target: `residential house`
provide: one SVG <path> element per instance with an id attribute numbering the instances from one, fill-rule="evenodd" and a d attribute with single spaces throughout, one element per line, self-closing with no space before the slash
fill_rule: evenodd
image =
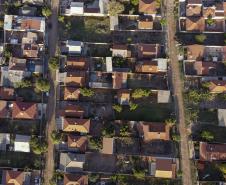
<path id="1" fill-rule="evenodd" d="M 29 77 L 31 76 L 31 72 L 27 70 L 26 61 L 26 59 L 17 58 L 11 57 L 9 61 L 9 65 L 7 66 L 1 67 L 1 74 L 2 72 L 1 78 L 1 82 L 3 86 L 14 86 L 17 84 L 15 83 L 21 82 L 21 80 L 27 77 Z"/>
<path id="2" fill-rule="evenodd" d="M 140 59 L 155 58 L 159 57 L 160 56 L 161 48 L 159 44 L 138 44 L 138 48 L 137 46 L 138 52 L 138 58 Z"/>
<path id="3" fill-rule="evenodd" d="M 81 152 L 85 152 L 87 148 L 88 144 L 88 140 L 86 136 L 79 136 L 71 134 L 68 134 L 67 138 L 67 142 L 68 148 L 73 150 Z"/>
<path id="4" fill-rule="evenodd" d="M 160 8 L 160 4 L 155 0 L 139 0 L 139 13 L 148 14 L 150 15 L 154 15 L 158 13 L 158 9 Z"/>
<path id="5" fill-rule="evenodd" d="M 154 73 L 167 72 L 167 59 L 157 59 L 155 60 L 145 60 L 136 62 L 135 68 L 135 72 L 140 73 Z"/>
<path id="6" fill-rule="evenodd" d="M 77 172 L 82 172 L 83 170 L 83 166 L 85 162 L 85 154 L 66 153 L 60 153 L 60 161 L 59 168 L 60 170 L 68 173 Z"/>
<path id="7" fill-rule="evenodd" d="M 173 179 L 171 178 L 176 178 L 176 161 L 174 159 L 168 158 L 157 158 L 152 162 L 151 163 L 150 167 L 151 175 L 152 175 L 159 178 L 168 178 Z"/>
<path id="8" fill-rule="evenodd" d="M 114 154 L 114 138 L 109 138 L 103 137 L 103 146 L 102 153 L 105 154 L 112 154 L 110 155 Z"/>
<path id="9" fill-rule="evenodd" d="M 67 103 L 66 102 L 66 106 L 65 104 L 62 108 L 61 107 L 58 114 L 60 115 L 58 116 L 67 117 L 82 118 L 84 117 L 85 112 L 84 108 L 78 105 Z"/>
<path id="10" fill-rule="evenodd" d="M 199 156 L 201 161 L 225 161 L 226 159 L 226 144 L 217 144 L 204 142 L 200 142 L 199 145 Z"/>
<path id="11" fill-rule="evenodd" d="M 45 0 L 22 0 L 22 3 L 27 3 L 37 5 L 43 5 L 44 1 Z"/>
<path id="12" fill-rule="evenodd" d="M 0 118 L 9 118 L 10 116 L 9 103 L 8 102 L 4 100 L 0 100 Z"/>
<path id="13" fill-rule="evenodd" d="M 13 100 L 15 97 L 15 89 L 13 88 L 4 87 L 0 87 L 0 99 L 5 100 Z"/>
<path id="14" fill-rule="evenodd" d="M 7 185 L 24 185 L 25 181 L 25 173 L 21 171 L 8 170 L 4 170 L 2 174 L 2 184 Z"/>
<path id="15" fill-rule="evenodd" d="M 79 100 L 80 94 L 80 88 L 73 87 L 67 86 L 65 86 L 64 89 L 63 93 L 64 99 L 65 100 Z"/>
<path id="16" fill-rule="evenodd" d="M 69 54 L 70 55 L 80 55 L 82 53 L 83 43 L 79 41 L 67 40 L 66 42 L 66 46 L 65 50 L 63 47 L 63 53 L 65 52 Z"/>
<path id="17" fill-rule="evenodd" d="M 181 1 L 179 6 L 182 13 L 184 10 L 182 9 L 185 9 L 185 16 L 181 14 L 181 16 L 179 22 L 179 26 L 181 31 L 194 32 L 223 32 L 225 31 L 224 10 L 225 12 L 224 2 L 222 1 L 202 0 L 204 1 L 199 0 L 195 1 L 191 0 L 187 0 L 185 4 L 184 1 Z"/>
<path id="18" fill-rule="evenodd" d="M 74 132 L 89 133 L 90 129 L 90 119 L 85 119 L 69 118 L 64 118 L 63 121 L 63 131 L 68 132 Z"/>
<path id="19" fill-rule="evenodd" d="M 43 17 L 29 17 L 25 16 L 9 15 L 5 15 L 4 20 L 4 30 L 13 31 L 36 31 L 44 33 L 45 31 L 45 18 Z"/>
<path id="20" fill-rule="evenodd" d="M 75 71 L 73 72 L 66 72 L 65 81 L 64 81 L 66 85 L 71 86 L 81 87 L 85 86 L 86 80 L 86 72 L 82 71 Z"/>
<path id="21" fill-rule="evenodd" d="M 131 57 L 131 52 L 132 51 L 128 50 L 128 46 L 126 45 L 124 45 L 114 44 L 111 50 L 112 50 L 112 56 L 115 57 L 122 57 L 124 58 Z"/>
<path id="22" fill-rule="evenodd" d="M 212 93 L 222 93 L 226 92 L 226 81 L 218 80 L 213 80 L 207 83 L 211 83 L 209 85 L 209 91 Z"/>
<path id="23" fill-rule="evenodd" d="M 127 88 L 127 73 L 119 72 L 114 72 L 112 73 L 113 89 L 118 89 Z"/>
<path id="24" fill-rule="evenodd" d="M 121 105 L 129 105 L 130 99 L 130 90 L 126 89 L 122 89 L 117 91 L 117 95 L 118 103 Z"/>
<path id="25" fill-rule="evenodd" d="M 0 133 L 0 150 L 2 151 L 6 151 L 8 148 L 10 144 L 10 134 L 8 133 Z"/>
<path id="26" fill-rule="evenodd" d="M 153 140 L 170 140 L 170 128 L 167 124 L 163 123 L 145 122 L 140 122 L 138 126 L 138 131 L 141 137 L 143 137 L 144 141 L 147 142 Z"/>
<path id="27" fill-rule="evenodd" d="M 64 174 L 64 180 L 63 185 L 88 185 L 88 176 L 86 175 L 82 175 L 70 174 L 66 173 L 68 174 Z"/>
<path id="28" fill-rule="evenodd" d="M 138 23 L 138 29 L 150 30 L 154 29 L 153 28 L 154 23 L 153 18 L 152 16 L 147 16 L 147 15 L 145 16 L 139 16 Z"/>
<path id="29" fill-rule="evenodd" d="M 29 102 L 24 102 L 17 101 L 13 102 L 10 106 L 12 107 L 12 119 L 38 119 L 38 105 L 37 103 Z"/>
<path id="30" fill-rule="evenodd" d="M 87 70 L 88 66 L 87 59 L 82 57 L 68 57 L 66 63 L 65 67 L 67 71 L 80 70 Z"/>
<path id="31" fill-rule="evenodd" d="M 16 136 L 14 142 L 14 151 L 23 152 L 30 152 L 30 142 L 31 136 L 21 135 L 16 134 Z"/>

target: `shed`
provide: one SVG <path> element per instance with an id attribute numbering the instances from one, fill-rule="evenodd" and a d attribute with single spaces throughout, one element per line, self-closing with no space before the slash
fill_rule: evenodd
<path id="1" fill-rule="evenodd" d="M 221 126 L 226 127 L 226 109 L 218 109 L 218 122 L 219 126 Z"/>
<path id="2" fill-rule="evenodd" d="M 30 152 L 30 141 L 31 137 L 30 136 L 22 135 L 16 135 L 14 143 L 14 151 L 26 152 Z"/>
<path id="3" fill-rule="evenodd" d="M 108 138 L 104 137 L 103 140 L 103 146 L 102 153 L 105 154 L 113 154 L 114 152 L 114 138 Z"/>
<path id="4" fill-rule="evenodd" d="M 171 95 L 169 90 L 158 90 L 157 102 L 160 103 L 170 103 L 171 99 Z"/>

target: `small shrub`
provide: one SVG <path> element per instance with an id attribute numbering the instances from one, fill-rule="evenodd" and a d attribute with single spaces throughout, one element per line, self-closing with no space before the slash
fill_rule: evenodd
<path id="1" fill-rule="evenodd" d="M 110 0 L 108 4 L 108 12 L 110 16 L 115 16 L 123 12 L 125 8 L 124 9 L 124 5 L 120 2 L 115 0 Z"/>
<path id="2" fill-rule="evenodd" d="M 138 104 L 132 103 L 134 102 L 129 102 L 130 111 L 133 111 L 137 109 L 138 108 Z"/>
<path id="3" fill-rule="evenodd" d="M 42 15 L 46 17 L 49 17 L 52 13 L 50 8 L 48 7 L 43 7 L 42 10 Z"/>
<path id="4" fill-rule="evenodd" d="M 94 96 L 95 92 L 91 89 L 84 88 L 80 88 L 80 93 L 83 95 L 81 96 L 90 97 Z"/>
<path id="5" fill-rule="evenodd" d="M 213 133 L 212 133 L 209 131 L 202 131 L 201 134 L 202 139 L 207 140 L 205 141 L 210 141 L 214 140 L 214 136 Z"/>
<path id="6" fill-rule="evenodd" d="M 132 94 L 132 98 L 137 99 L 144 97 L 148 97 L 151 93 L 151 91 L 150 90 L 140 89 L 135 89 Z"/>
<path id="7" fill-rule="evenodd" d="M 48 80 L 47 79 L 43 79 L 41 78 L 37 80 L 36 83 L 36 88 L 40 91 L 44 92 L 48 92 L 50 89 L 50 84 Z"/>
<path id="8" fill-rule="evenodd" d="M 199 43 L 204 43 L 205 39 L 206 41 L 207 36 L 203 34 L 200 34 L 195 36 L 195 40 Z"/>
<path id="9" fill-rule="evenodd" d="M 55 57 L 53 57 L 49 59 L 48 64 L 48 65 L 51 70 L 55 70 L 59 68 L 59 59 Z"/>
<path id="10" fill-rule="evenodd" d="M 120 105 L 115 104 L 115 105 L 112 106 L 112 107 L 115 111 L 119 113 L 122 112 L 122 106 Z"/>

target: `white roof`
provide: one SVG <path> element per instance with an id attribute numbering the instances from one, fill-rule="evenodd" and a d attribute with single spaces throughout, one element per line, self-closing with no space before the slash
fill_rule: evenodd
<path id="1" fill-rule="evenodd" d="M 4 30 L 10 30 L 12 28 L 12 24 L 13 16 L 11 15 L 5 15 L 4 18 Z"/>
<path id="2" fill-rule="evenodd" d="M 226 127 L 226 109 L 218 109 L 218 122 L 219 126 L 221 126 Z"/>
<path id="3" fill-rule="evenodd" d="M 106 57 L 106 71 L 108 72 L 112 72 L 113 71 L 112 64 L 112 57 Z"/>
<path id="4" fill-rule="evenodd" d="M 70 14 L 83 14 L 84 12 L 84 2 L 71 2 L 70 9 Z"/>
<path id="5" fill-rule="evenodd" d="M 110 30 L 117 30 L 118 28 L 118 16 L 110 16 Z"/>
<path id="6" fill-rule="evenodd" d="M 76 41 L 68 40 L 66 44 L 67 48 L 68 48 L 68 52 L 71 53 L 79 53 L 77 54 L 81 53 L 82 49 L 82 44 L 83 46 L 82 42 L 78 41 Z"/>
<path id="7" fill-rule="evenodd" d="M 158 60 L 157 58 L 158 64 L 158 70 L 161 71 L 167 71 L 167 59 L 159 58 Z"/>
<path id="8" fill-rule="evenodd" d="M 20 135 L 16 135 L 16 137 L 14 143 L 14 151 L 29 152 L 30 152 L 30 143 L 29 143 L 31 138 L 30 136 Z"/>
<path id="9" fill-rule="evenodd" d="M 157 101 L 159 103 L 169 103 L 171 99 L 170 92 L 169 90 L 158 90 Z"/>

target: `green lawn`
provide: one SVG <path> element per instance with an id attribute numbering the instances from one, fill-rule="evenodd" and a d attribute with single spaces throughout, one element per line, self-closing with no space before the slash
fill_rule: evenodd
<path id="1" fill-rule="evenodd" d="M 198 124 L 194 130 L 193 135 L 192 133 L 193 139 L 193 140 L 198 141 L 202 141 L 203 139 L 201 137 L 201 132 L 205 130 L 205 131 L 209 131 L 209 132 L 213 133 L 214 137 L 213 143 L 214 142 L 226 143 L 226 128 L 224 127 L 220 127 L 215 125 L 207 124 Z"/>
<path id="2" fill-rule="evenodd" d="M 75 17 L 65 17 L 65 19 L 64 23 L 60 25 L 60 36 L 62 40 L 66 39 L 70 39 L 83 41 L 96 42 L 111 42 L 110 21 L 108 17 L 81 17 L 77 16 Z"/>
<path id="3" fill-rule="evenodd" d="M 135 111 L 131 111 L 130 112 L 129 107 L 124 107 L 121 113 L 116 113 L 116 119 L 120 120 L 124 120 L 143 121 L 154 121 L 159 122 L 164 121 L 169 118 L 172 117 L 171 114 L 173 111 L 173 104 L 145 104 L 143 105 L 139 105 L 137 109 Z"/>
<path id="4" fill-rule="evenodd" d="M 40 161 L 39 160 L 40 156 L 32 154 L 33 153 L 17 152 L 12 151 L 3 152 L 5 151 L 0 151 L 0 166 L 3 167 L 23 168 L 27 167 L 25 168 L 37 169 L 36 163 Z"/>

